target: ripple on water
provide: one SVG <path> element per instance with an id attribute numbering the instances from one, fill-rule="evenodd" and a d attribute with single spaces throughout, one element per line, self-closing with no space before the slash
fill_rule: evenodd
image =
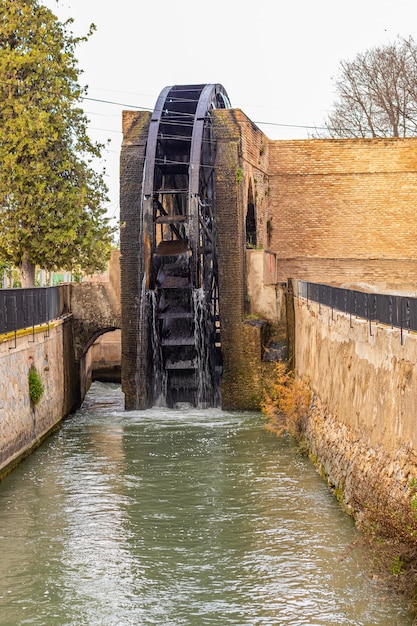
<path id="1" fill-rule="evenodd" d="M 308 460 L 298 456 L 290 440 L 278 439 L 263 429 L 260 415 L 227 413 L 217 410 L 169 410 L 161 408 L 124 413 L 122 393 L 119 386 L 94 384 L 81 410 L 65 422 L 64 426 L 0 485 L 0 625 L 31 624 L 37 626 L 126 626 L 130 625 L 213 626 L 299 625 L 410 626 L 413 619 L 398 600 L 374 586 L 367 579 L 360 552 L 352 550 L 345 559 L 339 558 L 355 535 L 353 524 L 343 513 Z"/>

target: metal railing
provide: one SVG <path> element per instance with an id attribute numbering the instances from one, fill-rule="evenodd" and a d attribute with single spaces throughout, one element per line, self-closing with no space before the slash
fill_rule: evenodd
<path id="1" fill-rule="evenodd" d="M 22 288 L 10 289 L 0 289 L 0 333 L 16 332 L 18 330 L 29 328 L 48 323 L 54 319 L 59 318 L 63 313 L 63 305 L 59 287 L 40 287 L 24 289 Z"/>
<path id="2" fill-rule="evenodd" d="M 351 317 L 362 318 L 369 321 L 370 330 L 372 334 L 372 322 L 376 322 L 404 330 L 417 331 L 417 298 L 397 295 L 371 293 L 340 288 L 328 285 L 298 281 L 297 291 L 299 296 L 326 306 L 333 310 L 337 310 L 350 315 Z"/>

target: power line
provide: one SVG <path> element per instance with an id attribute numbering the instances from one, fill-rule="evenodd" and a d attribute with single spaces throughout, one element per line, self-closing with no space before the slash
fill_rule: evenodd
<path id="1" fill-rule="evenodd" d="M 265 125 L 281 127 L 296 128 L 315 130 L 328 130 L 328 128 L 327 127 L 323 127 L 306 125 L 288 124 L 280 123 L 268 122 L 254 121 L 255 124 L 260 125 Z"/>
<path id="2" fill-rule="evenodd" d="M 255 124 L 259 125 L 288 128 L 296 128 L 310 130 L 328 130 L 327 127 L 322 127 L 309 125 L 295 124 L 289 124 L 273 122 L 250 120 Z M 99 103 L 108 104 L 151 112 L 155 111 L 153 108 L 147 107 L 113 101 L 105 100 L 97 98 L 93 98 L 82 96 L 82 99 Z M 170 114 L 174 113 L 178 115 L 186 116 L 186 113 L 170 112 Z M 170 125 L 180 125 L 181 124 L 170 120 Z M 194 114 L 188 114 L 191 118 Z M 183 121 L 182 125 L 186 125 Z M 184 99 L 177 99 L 182 101 Z"/>
<path id="3" fill-rule="evenodd" d="M 80 100 L 121 107 L 143 111 L 154 112 L 153 108 L 141 106 L 129 103 L 125 103 L 111 100 L 107 100 L 99 98 L 94 98 L 82 95 L 79 96 Z M 287 128 L 296 128 L 310 130 L 329 130 L 325 127 L 297 124 L 288 124 L 275 122 L 271 122 L 250 120 L 257 125 Z M 181 113 L 173 111 L 169 111 L 170 114 L 177 115 L 184 117 L 188 116 L 193 117 L 193 113 Z M 16 81 L 4 81 L 3 84 L 13 85 L 17 86 L 20 84 Z M 187 100 L 183 98 L 175 98 L 175 96 L 171 98 L 174 101 L 184 102 Z M 176 124 L 171 119 L 169 122 L 172 126 Z M 50 91 L 51 94 L 58 95 L 55 91 Z M 106 132 L 115 132 L 113 131 L 102 129 Z M 182 122 L 183 125 L 186 125 L 186 122 Z M 190 101 L 195 102 L 195 99 Z"/>
<path id="4" fill-rule="evenodd" d="M 101 103 L 114 105 L 117 106 L 127 107 L 151 112 L 154 110 L 152 108 L 146 107 L 137 106 L 137 105 L 128 104 L 117 102 L 106 100 L 84 96 L 81 96 L 81 99 L 84 100 Z"/>

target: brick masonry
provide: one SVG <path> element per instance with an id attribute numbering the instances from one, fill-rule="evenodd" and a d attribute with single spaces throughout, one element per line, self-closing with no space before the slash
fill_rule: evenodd
<path id="1" fill-rule="evenodd" d="M 120 163 L 120 236 L 121 256 L 120 261 L 122 324 L 122 387 L 125 394 L 125 405 L 128 410 L 147 407 L 147 355 L 144 349 L 146 328 L 145 319 L 139 315 L 141 287 L 144 273 L 144 265 L 142 252 L 140 214 L 142 183 L 147 134 L 150 121 L 150 113 L 125 111 L 123 115 L 123 140 Z M 141 343 L 139 337 L 145 338 Z"/>
<path id="2" fill-rule="evenodd" d="M 253 398 L 259 398 L 259 370 L 248 374 L 245 335 L 245 314 L 265 310 L 248 292 L 246 242 L 246 217 L 249 204 L 254 204 L 256 223 L 256 247 L 265 253 L 264 274 L 268 310 L 283 311 L 279 304 L 278 287 L 290 278 L 337 284 L 355 288 L 403 291 L 412 294 L 417 290 L 417 232 L 415 216 L 415 200 L 417 196 L 417 139 L 312 140 L 270 141 L 241 110 L 219 110 L 212 112 L 214 134 L 217 142 L 216 179 L 216 205 L 218 236 L 220 309 L 224 368 L 222 390 L 223 408 L 254 408 Z M 143 164 L 150 114 L 126 111 L 123 118 L 124 137 L 121 158 L 121 245 L 123 385 L 127 400 L 127 408 L 146 406 L 146 387 L 147 357 L 138 341 L 138 335 L 145 336 L 146 328 L 140 328 L 140 290 L 144 271 L 141 253 L 139 214 Z"/>
<path id="3" fill-rule="evenodd" d="M 213 116 L 214 133 L 217 141 L 216 180 L 216 208 L 218 235 L 219 282 L 221 333 L 223 364 L 222 391 L 222 408 L 227 409 L 258 409 L 261 390 L 261 327 L 245 324 L 246 294 L 245 228 L 246 206 L 248 196 L 251 192 L 254 200 L 260 194 L 265 198 L 264 181 L 266 175 L 262 168 L 263 151 L 260 147 L 266 145 L 264 136 L 240 111 L 216 110 Z M 261 229 L 264 224 L 264 215 L 261 211 L 257 216 Z M 260 199 L 259 206 L 264 206 Z"/>
<path id="4" fill-rule="evenodd" d="M 417 138 L 400 139 L 379 139 L 278 141 L 269 142 L 270 202 L 268 210 L 273 221 L 270 248 L 277 256 L 279 279 L 290 277 L 322 282 L 379 284 L 382 289 L 392 289 L 400 283 L 403 288 L 410 288 L 417 280 L 417 245 L 415 211 L 417 192 Z"/>

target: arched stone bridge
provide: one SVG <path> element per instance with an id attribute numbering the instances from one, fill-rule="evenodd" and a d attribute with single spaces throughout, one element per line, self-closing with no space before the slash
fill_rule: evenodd
<path id="1" fill-rule="evenodd" d="M 74 349 L 76 361 L 80 363 L 90 348 L 100 335 L 121 328 L 120 268 L 119 251 L 114 250 L 111 256 L 107 271 L 103 274 L 88 277 L 81 283 L 71 283 L 70 288 L 70 298 L 69 309 L 72 314 L 73 322 Z"/>

